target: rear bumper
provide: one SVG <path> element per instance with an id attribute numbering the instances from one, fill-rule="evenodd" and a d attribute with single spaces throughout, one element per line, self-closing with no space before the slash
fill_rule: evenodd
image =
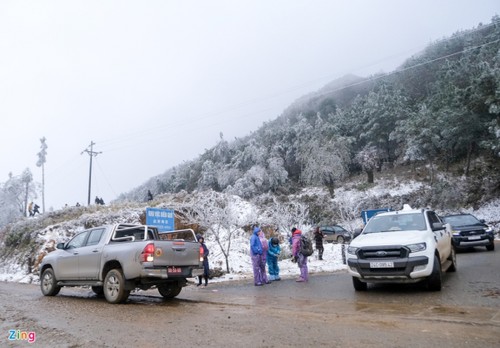
<path id="1" fill-rule="evenodd" d="M 189 278 L 196 277 L 203 274 L 203 268 L 188 266 L 190 267 L 172 267 L 150 268 L 143 268 L 140 273 L 140 277 L 143 278 L 170 279 L 173 278 Z"/>

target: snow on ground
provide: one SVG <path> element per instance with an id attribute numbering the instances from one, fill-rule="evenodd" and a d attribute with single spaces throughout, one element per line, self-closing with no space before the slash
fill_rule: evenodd
<path id="1" fill-rule="evenodd" d="M 139 223 L 139 217 L 143 208 L 124 208 L 117 212 L 116 209 L 108 214 L 99 211 L 94 214 L 82 214 L 79 219 L 49 226 L 38 232 L 36 239 L 41 245 L 38 256 L 53 249 L 57 243 L 67 241 L 73 233 L 83 229 L 83 225 L 94 225 L 119 222 L 130 223 Z M 230 272 L 222 277 L 210 280 L 213 282 L 252 279 L 252 267 L 249 252 L 249 243 L 250 235 L 241 231 L 231 242 L 231 249 L 229 259 Z M 368 195 L 376 196 L 388 193 L 395 196 L 408 193 L 420 188 L 421 184 L 414 182 L 404 182 L 391 181 L 365 191 L 353 190 L 349 191 L 339 188 L 336 192 L 336 197 L 342 197 L 345 202 L 356 202 Z M 39 283 L 38 274 L 34 272 L 28 275 L 27 262 L 29 251 L 20 251 L 18 255 L 13 255 L 0 264 L 0 281 L 7 281 L 29 283 Z M 308 264 L 310 273 L 343 271 L 346 267 L 343 262 L 342 253 L 342 245 L 325 243 L 323 261 L 318 260 L 316 253 L 310 257 Z M 484 219 L 498 232 L 500 228 L 500 199 L 497 199 L 475 210 L 471 209 L 464 209 L 460 212 L 471 213 L 480 219 Z M 299 272 L 297 264 L 291 262 L 290 251 L 287 238 L 283 234 L 282 253 L 279 263 L 281 276 L 285 278 L 298 276 Z M 207 233 L 206 243 L 210 251 L 209 261 L 211 268 L 220 268 L 225 272 L 226 266 L 224 257 L 214 238 Z M 245 201 L 238 205 L 242 214 L 255 212 L 255 207 Z M 309 230 L 303 227 L 303 231 Z"/>

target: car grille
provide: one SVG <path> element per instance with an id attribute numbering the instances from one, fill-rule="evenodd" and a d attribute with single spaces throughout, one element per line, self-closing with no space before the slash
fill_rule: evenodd
<path id="1" fill-rule="evenodd" d="M 481 230 L 474 230 L 460 231 L 460 235 L 462 236 L 466 236 L 483 235 L 485 233 L 484 229 L 479 229 Z"/>
<path id="2" fill-rule="evenodd" d="M 379 260 L 401 258 L 407 258 L 409 254 L 409 249 L 402 246 L 393 246 L 389 247 L 368 247 L 359 249 L 357 254 L 359 259 L 374 260 Z"/>

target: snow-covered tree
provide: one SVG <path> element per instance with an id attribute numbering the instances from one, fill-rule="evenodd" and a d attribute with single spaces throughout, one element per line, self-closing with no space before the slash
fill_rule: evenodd
<path id="1" fill-rule="evenodd" d="M 247 225 L 252 224 L 256 218 L 256 213 L 251 209 L 242 209 L 242 200 L 238 197 L 209 190 L 197 193 L 188 204 L 184 204 L 181 208 L 189 223 L 196 223 L 207 228 L 206 239 L 213 238 L 219 247 L 225 259 L 226 265 L 226 272 L 230 272 L 229 258 L 231 249 L 231 243 L 233 239 L 243 232 L 242 228 Z"/>
<path id="2" fill-rule="evenodd" d="M 360 164 L 362 168 L 367 174 L 367 183 L 374 183 L 374 171 L 380 163 L 380 158 L 378 149 L 374 146 L 367 146 L 355 155 L 355 161 Z"/>

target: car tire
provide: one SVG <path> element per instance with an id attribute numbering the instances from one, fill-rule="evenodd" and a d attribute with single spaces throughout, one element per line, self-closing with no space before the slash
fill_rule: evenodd
<path id="1" fill-rule="evenodd" d="M 125 280 L 121 269 L 111 269 L 106 275 L 104 282 L 103 291 L 105 297 L 108 302 L 113 304 L 122 303 L 126 301 L 130 293 L 130 290 L 125 290 Z"/>
<path id="2" fill-rule="evenodd" d="M 346 243 L 345 242 L 345 238 L 342 236 L 338 236 L 337 239 L 337 243 L 342 244 Z"/>
<path id="3" fill-rule="evenodd" d="M 441 265 L 438 256 L 434 255 L 433 269 L 431 275 L 428 277 L 427 282 L 428 289 L 431 291 L 440 291 L 442 287 L 442 276 Z"/>
<path id="4" fill-rule="evenodd" d="M 447 270 L 447 272 L 455 272 L 457 271 L 457 267 L 456 252 L 455 247 L 452 246 L 450 256 L 449 255 L 448 259 L 451 263 L 451 264 Z"/>
<path id="5" fill-rule="evenodd" d="M 356 291 L 367 291 L 368 287 L 368 284 L 359 280 L 357 277 L 352 277 L 353 286 Z"/>
<path id="6" fill-rule="evenodd" d="M 494 251 L 495 248 L 495 244 L 493 240 L 492 239 L 491 244 L 487 245 L 486 248 L 489 251 Z"/>
<path id="7" fill-rule="evenodd" d="M 54 272 L 52 268 L 47 268 L 43 271 L 40 283 L 42 294 L 45 296 L 54 296 L 58 294 L 61 288 L 61 287 L 57 285 L 57 280 L 56 280 Z"/>
<path id="8" fill-rule="evenodd" d="M 176 283 L 170 283 L 168 284 L 161 284 L 157 287 L 160 294 L 166 299 L 170 299 L 175 297 L 181 292 L 182 288 L 181 286 Z"/>

